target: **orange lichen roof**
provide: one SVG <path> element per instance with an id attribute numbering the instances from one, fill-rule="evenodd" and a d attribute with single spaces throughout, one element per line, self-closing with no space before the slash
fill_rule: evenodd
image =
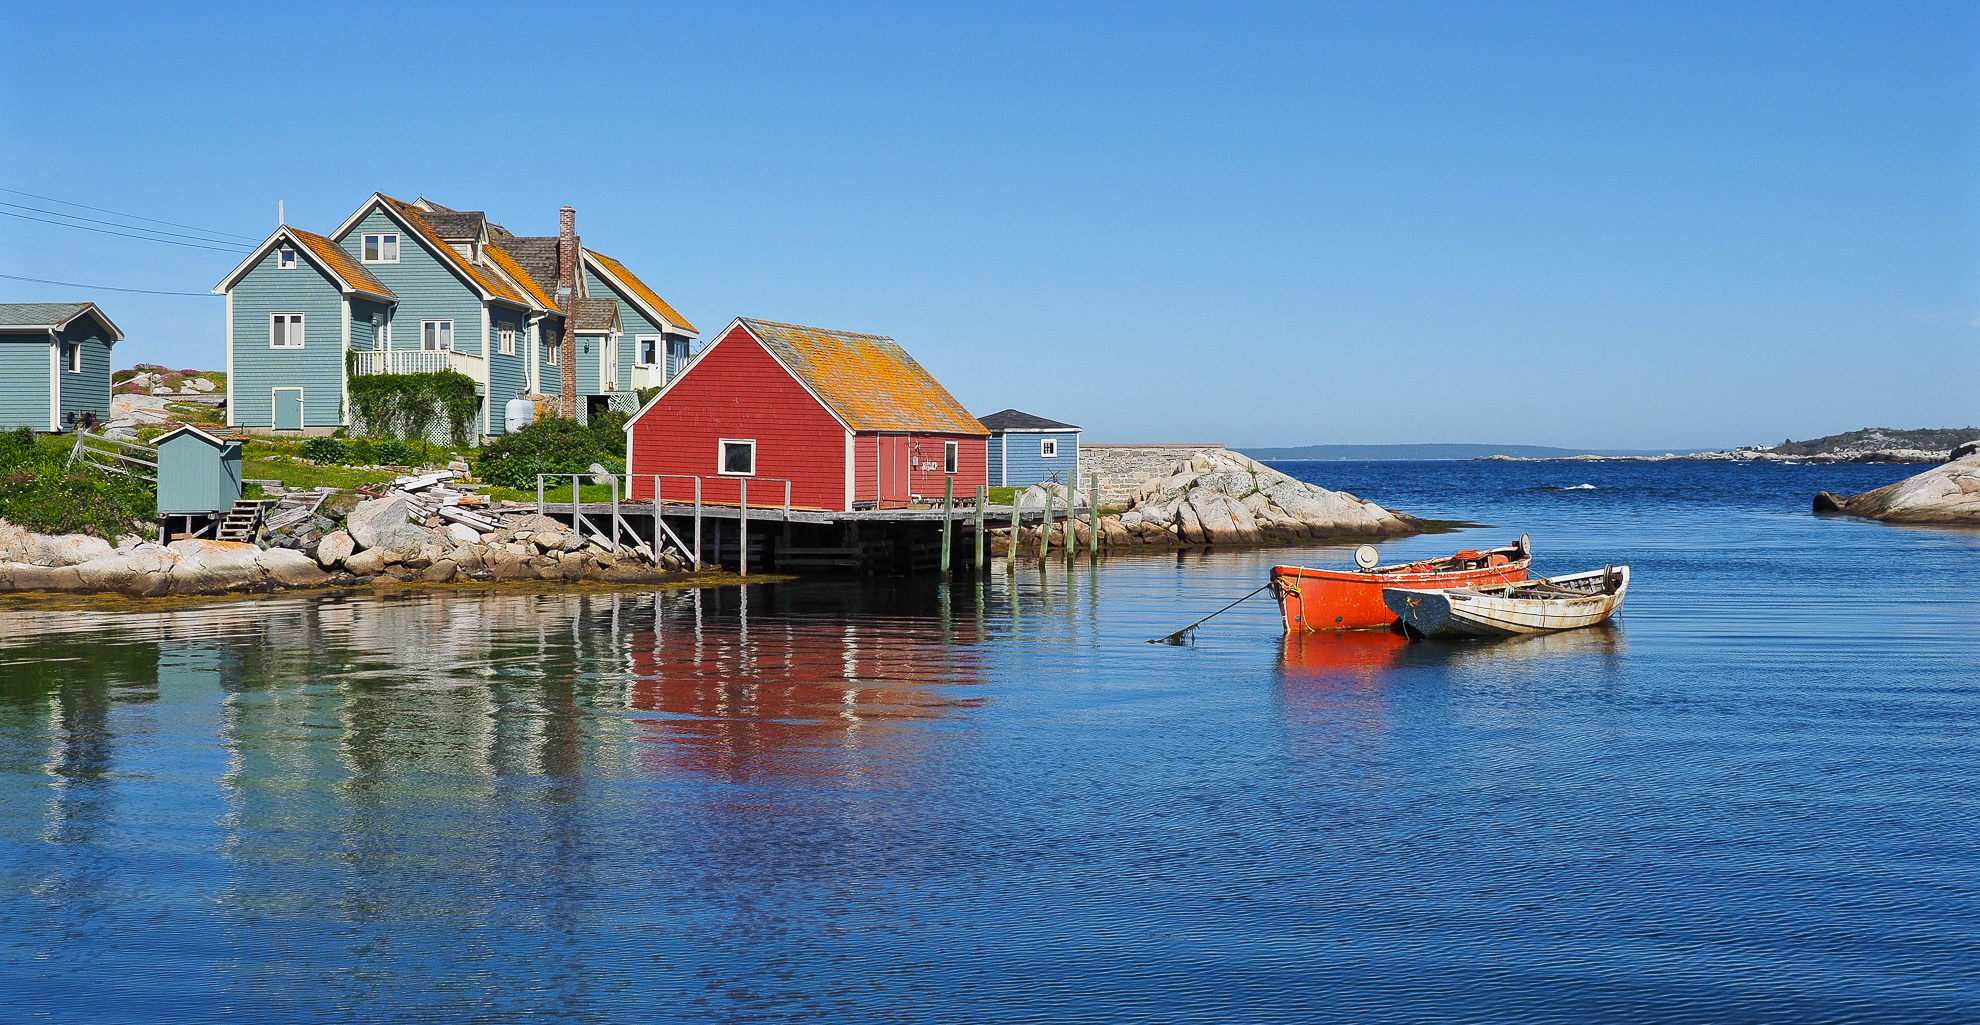
<path id="1" fill-rule="evenodd" d="M 403 222 L 424 237 L 428 248 L 444 259 L 494 297 L 526 307 L 532 306 L 531 300 L 514 286 L 474 266 L 457 252 L 420 216 L 421 211 L 413 205 L 380 194 L 380 199 L 390 206 Z"/>
<path id="2" fill-rule="evenodd" d="M 311 254 L 354 288 L 360 291 L 385 298 L 396 299 L 396 295 L 357 260 L 330 238 L 290 227 L 288 231 L 307 248 Z"/>
<path id="3" fill-rule="evenodd" d="M 558 306 L 554 299 L 535 278 L 522 268 L 512 256 L 497 244 L 491 241 L 483 248 L 491 262 L 508 277 L 513 280 L 539 305 L 549 310 L 559 310 Z"/>
<path id="4" fill-rule="evenodd" d="M 989 432 L 892 338 L 747 319 L 741 320 L 748 330 L 855 431 L 914 431 L 988 436 Z"/>
<path id="5" fill-rule="evenodd" d="M 594 250 L 586 249 L 590 255 L 606 266 L 610 273 L 657 311 L 672 325 L 689 333 L 698 334 L 698 330 L 655 292 L 620 262 Z"/>

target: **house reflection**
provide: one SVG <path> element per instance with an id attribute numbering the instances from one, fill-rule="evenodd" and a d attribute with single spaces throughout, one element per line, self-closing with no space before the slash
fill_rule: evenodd
<path id="1" fill-rule="evenodd" d="M 767 588 L 724 592 L 692 592 L 630 639 L 634 679 L 629 700 L 646 745 L 641 756 L 648 766 L 706 773 L 740 783 L 759 777 L 862 776 L 885 771 L 940 735 L 938 731 L 904 730 L 903 725 L 943 719 L 980 705 L 983 699 L 954 690 L 982 681 L 977 624 L 950 616 L 945 602 L 935 616 L 902 614 L 818 615 L 816 592 L 803 595 L 809 615 L 751 615 L 749 602 L 790 608 L 789 596 Z M 872 594 L 852 585 L 849 604 L 871 605 Z"/>

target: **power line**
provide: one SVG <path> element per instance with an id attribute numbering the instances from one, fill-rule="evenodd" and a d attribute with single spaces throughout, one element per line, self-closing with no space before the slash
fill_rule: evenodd
<path id="1" fill-rule="evenodd" d="M 253 246 L 210 245 L 188 242 L 148 235 L 141 235 L 124 232 L 110 231 L 106 229 L 30 216 L 6 210 L 0 210 L 0 215 L 105 234 L 176 245 L 238 254 L 250 251 Z"/>
<path id="2" fill-rule="evenodd" d="M 105 290 L 147 294 L 212 297 L 215 293 L 207 292 L 191 292 L 156 290 L 85 284 L 50 280 L 7 274 L 0 274 L 0 278 L 35 283 L 93 290 Z"/>
<path id="3" fill-rule="evenodd" d="M 105 213 L 183 228 L 207 234 L 243 239 L 252 242 L 256 240 L 251 237 L 227 232 L 220 232 L 143 216 L 124 213 L 116 211 L 28 193 L 12 189 L 0 188 L 0 192 L 4 192 L 29 198 Z"/>
<path id="4" fill-rule="evenodd" d="M 221 239 L 170 232 L 133 225 L 36 208 L 22 204 L 0 201 L 0 205 L 47 215 L 135 230 L 158 236 L 165 236 L 220 245 L 233 246 L 238 244 Z"/>

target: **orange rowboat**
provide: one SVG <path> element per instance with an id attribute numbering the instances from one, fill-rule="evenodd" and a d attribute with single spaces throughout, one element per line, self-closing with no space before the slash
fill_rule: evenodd
<path id="1" fill-rule="evenodd" d="M 1430 589 L 1487 585 L 1525 581 L 1531 562 L 1530 539 L 1523 533 L 1515 544 L 1495 549 L 1461 551 L 1442 559 L 1378 567 L 1375 548 L 1363 544 L 1356 552 L 1357 570 L 1329 570 L 1287 566 L 1273 567 L 1269 583 L 1279 604 L 1287 632 L 1385 628 L 1395 623 L 1398 617 L 1383 603 L 1383 588 Z"/>

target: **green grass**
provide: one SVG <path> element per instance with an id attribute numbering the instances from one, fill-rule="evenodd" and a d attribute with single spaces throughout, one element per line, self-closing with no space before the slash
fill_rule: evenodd
<path id="1" fill-rule="evenodd" d="M 1013 504 L 1018 493 L 1024 489 L 1013 487 L 989 487 L 987 491 L 987 504 L 1006 506 Z"/>

